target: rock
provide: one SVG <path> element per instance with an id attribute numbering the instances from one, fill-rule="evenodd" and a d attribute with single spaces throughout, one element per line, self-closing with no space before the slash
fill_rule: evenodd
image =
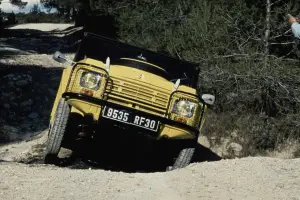
<path id="1" fill-rule="evenodd" d="M 41 112 L 42 116 L 50 116 L 50 114 L 51 110 L 47 109 L 43 109 Z"/>
<path id="2" fill-rule="evenodd" d="M 240 144 L 234 142 L 230 143 L 227 147 L 227 149 L 228 153 L 229 153 L 234 156 L 237 156 L 238 157 L 242 155 L 242 152 L 243 148 Z"/>
<path id="3" fill-rule="evenodd" d="M 6 59 L 0 59 L 0 63 L 5 64 L 11 64 L 15 62 L 15 60 L 10 59 L 4 60 Z"/>
<path id="4" fill-rule="evenodd" d="M 15 63 L 15 60 L 9 60 L 7 61 L 8 63 L 9 64 Z"/>
<path id="5" fill-rule="evenodd" d="M 19 86 L 24 86 L 29 84 L 29 81 L 27 80 L 20 80 L 15 83 L 17 87 L 18 86 L 21 87 Z"/>
<path id="6" fill-rule="evenodd" d="M 238 132 L 239 131 L 235 130 L 230 134 L 232 138 L 237 138 L 238 136 Z"/>
<path id="7" fill-rule="evenodd" d="M 2 94 L 1 92 L 1 97 L 6 98 L 10 97 L 12 94 L 13 93 L 7 93 L 3 92 Z"/>
<path id="8" fill-rule="evenodd" d="M 5 76 L 4 77 L 4 78 L 11 79 L 12 79 L 16 76 L 13 74 L 9 74 Z"/>
<path id="9" fill-rule="evenodd" d="M 29 114 L 29 118 L 34 119 L 38 118 L 39 115 L 36 113 L 34 112 Z"/>
<path id="10" fill-rule="evenodd" d="M 71 156 L 72 154 L 72 150 L 64 148 L 61 148 L 59 154 L 57 155 L 61 158 L 67 158 Z"/>
<path id="11" fill-rule="evenodd" d="M 49 87 L 48 91 L 51 96 L 56 96 L 56 93 L 58 93 L 54 90 L 50 88 Z"/>
<path id="12" fill-rule="evenodd" d="M 10 81 L 9 83 L 8 81 L 8 86 L 12 87 L 16 84 L 12 81 Z"/>
<path id="13" fill-rule="evenodd" d="M 31 123 L 29 122 L 25 122 L 21 124 L 20 123 L 20 128 L 23 129 L 27 130 L 30 129 Z"/>
<path id="14" fill-rule="evenodd" d="M 209 139 L 213 142 L 211 147 L 215 153 L 217 153 L 219 156 L 224 157 L 229 157 L 229 154 L 227 148 L 226 148 L 230 142 L 230 140 L 226 138 L 221 138 L 221 140 L 219 144 L 214 144 L 214 142 L 211 138 Z"/>
<path id="15" fill-rule="evenodd" d="M 2 132 L 1 136 L 0 134 L 0 142 L 2 141 L 6 142 L 4 141 L 11 141 L 16 140 L 18 136 L 17 137 L 19 130 L 16 128 L 11 126 L 3 125 L 1 133 Z"/>
<path id="16" fill-rule="evenodd" d="M 6 60 L 2 59 L 0 59 L 0 63 L 3 64 L 7 64 L 8 62 Z"/>
<path id="17" fill-rule="evenodd" d="M 27 78 L 29 82 L 32 82 L 32 77 L 30 75 L 26 75 L 26 79 Z"/>
<path id="18" fill-rule="evenodd" d="M 210 148 L 210 143 L 207 137 L 202 135 L 203 136 L 199 136 L 198 140 L 198 144 L 199 143 L 205 147 Z"/>
<path id="19" fill-rule="evenodd" d="M 21 103 L 20 106 L 23 107 L 27 107 L 32 105 L 33 103 L 34 102 L 30 99 L 26 101 Z"/>
<path id="20" fill-rule="evenodd" d="M 5 104 L 2 106 L 6 109 L 9 109 L 10 107 L 10 105 L 9 104 Z"/>
<path id="21" fill-rule="evenodd" d="M 9 120 L 14 121 L 16 120 L 16 114 L 14 113 L 10 113 L 8 117 Z"/>
<path id="22" fill-rule="evenodd" d="M 14 86 L 15 85 L 21 87 L 19 86 L 24 86 L 30 84 L 28 83 L 32 82 L 32 77 L 29 75 L 24 75 L 8 74 L 10 75 L 6 75 L 5 78 L 6 78 L 10 80 L 12 80 L 8 83 L 10 86 Z"/>
<path id="23" fill-rule="evenodd" d="M 238 94 L 232 92 L 232 93 L 227 94 L 226 96 L 227 100 L 233 100 L 233 99 L 238 97 Z"/>
<path id="24" fill-rule="evenodd" d="M 55 83 L 56 85 L 60 83 L 58 82 L 62 79 L 61 78 L 60 76 L 55 76 L 51 78 L 50 77 L 50 81 Z"/>
<path id="25" fill-rule="evenodd" d="M 14 75 L 13 79 L 12 77 L 11 80 L 16 81 L 22 78 L 18 75 L 19 76 Z"/>
<path id="26" fill-rule="evenodd" d="M 14 107 L 17 107 L 19 105 L 15 102 L 10 104 Z M 14 98 L 11 98 L 12 101 Z"/>

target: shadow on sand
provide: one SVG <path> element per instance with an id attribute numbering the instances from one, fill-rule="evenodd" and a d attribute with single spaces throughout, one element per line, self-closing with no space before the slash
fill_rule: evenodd
<path id="1" fill-rule="evenodd" d="M 93 140 L 79 140 L 75 143 L 76 147 L 71 156 L 60 160 L 59 166 L 79 169 L 77 168 L 85 169 L 89 168 L 110 170 L 111 171 L 121 171 L 130 173 L 141 172 L 149 173 L 150 172 L 164 172 L 168 166 L 172 165 L 175 156 L 178 155 L 178 149 L 174 143 L 168 140 L 160 141 L 155 141 L 133 134 L 127 131 L 110 130 L 106 130 L 106 134 L 110 134 L 110 136 L 100 136 L 99 139 Z M 197 143 L 194 155 L 192 159 L 192 163 L 218 161 L 222 159 L 222 158 L 209 149 Z M 79 160 L 83 165 L 76 164 Z"/>

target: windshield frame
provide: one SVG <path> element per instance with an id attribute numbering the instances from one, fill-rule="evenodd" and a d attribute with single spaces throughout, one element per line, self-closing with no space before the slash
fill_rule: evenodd
<path id="1" fill-rule="evenodd" d="M 131 45 L 115 40 L 102 36 L 89 32 L 84 32 L 84 35 L 79 45 L 73 61 L 77 62 L 87 57 L 88 58 L 99 60 L 105 63 L 108 56 L 110 58 L 111 64 L 118 63 L 121 58 L 126 58 L 138 60 L 157 66 L 161 68 L 167 72 L 163 77 L 170 81 L 187 78 L 187 81 L 182 81 L 181 84 L 186 85 L 190 87 L 196 88 L 200 71 L 199 64 L 177 59 L 173 57 Z M 139 60 L 138 56 L 142 55 L 147 60 L 140 59 Z"/>

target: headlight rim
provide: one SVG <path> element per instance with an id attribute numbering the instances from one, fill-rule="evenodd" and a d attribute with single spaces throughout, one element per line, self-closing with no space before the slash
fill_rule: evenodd
<path id="1" fill-rule="evenodd" d="M 102 77 L 100 73 L 93 71 L 85 71 L 81 73 L 79 84 L 80 86 L 87 89 L 96 91 L 100 88 L 101 82 Z M 84 86 L 84 84 L 82 84 L 82 79 L 85 74 L 93 74 L 97 76 L 97 82 L 96 86 L 92 88 Z"/>
<path id="2" fill-rule="evenodd" d="M 182 117 L 188 118 L 192 118 L 194 116 L 195 112 L 196 105 L 197 103 L 191 99 L 183 97 L 179 97 L 174 100 L 173 101 L 171 112 L 172 113 Z M 176 111 L 176 105 L 181 101 L 185 101 L 192 105 L 192 108 L 190 110 L 188 114 L 184 115 L 181 114 Z"/>

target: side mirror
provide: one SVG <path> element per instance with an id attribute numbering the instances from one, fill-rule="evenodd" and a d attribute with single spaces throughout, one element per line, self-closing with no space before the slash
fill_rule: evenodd
<path id="1" fill-rule="evenodd" d="M 67 58 L 65 55 L 58 51 L 56 51 L 53 56 L 53 59 L 58 62 L 61 63 L 66 63 L 66 62 L 70 64 L 71 65 L 75 64 L 76 62 L 73 61 Z"/>
<path id="2" fill-rule="evenodd" d="M 205 104 L 212 105 L 215 103 L 215 96 L 210 94 L 203 94 L 201 97 Z"/>
<path id="3" fill-rule="evenodd" d="M 57 51 L 56 51 L 53 56 L 53 59 L 58 62 L 60 63 L 64 63 L 68 61 L 67 59 L 61 52 Z"/>

